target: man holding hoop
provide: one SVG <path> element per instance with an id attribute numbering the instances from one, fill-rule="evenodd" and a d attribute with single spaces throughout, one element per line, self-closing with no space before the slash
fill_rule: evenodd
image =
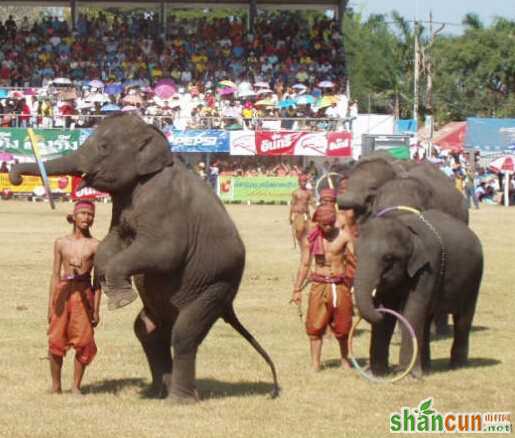
<path id="1" fill-rule="evenodd" d="M 353 237 L 347 228 L 336 227 L 336 210 L 334 205 L 326 204 L 318 207 L 312 217 L 317 227 L 305 238 L 305 246 L 310 249 L 303 253 L 293 292 L 292 301 L 300 306 L 303 285 L 310 272 L 313 259 L 315 263 L 314 271 L 309 275 L 312 285 L 309 293 L 306 323 L 306 331 L 310 339 L 311 357 L 313 369 L 319 372 L 321 358 L 322 338 L 329 325 L 339 343 L 343 368 L 350 368 L 347 344 L 348 336 L 352 323 L 352 303 L 351 290 L 356 268 L 356 262 L 353 253 Z"/>

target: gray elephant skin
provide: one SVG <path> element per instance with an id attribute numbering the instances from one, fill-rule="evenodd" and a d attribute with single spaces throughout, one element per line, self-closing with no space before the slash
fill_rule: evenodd
<path id="1" fill-rule="evenodd" d="M 383 375 L 388 372 L 388 350 L 396 319 L 376 311 L 379 305 L 401 312 L 415 330 L 419 348 L 419 353 L 412 374 L 418 376 L 430 369 L 430 323 L 434 315 L 440 313 L 452 313 L 454 324 L 454 338 L 451 351 L 450 366 L 457 367 L 466 364 L 469 350 L 469 335 L 476 306 L 483 270 L 483 254 L 479 239 L 464 223 L 440 211 L 430 210 L 423 213 L 424 221 L 415 213 L 389 212 L 383 217 L 374 217 L 361 226 L 357 247 L 358 266 L 354 285 L 356 302 L 361 315 L 373 325 L 370 349 L 370 360 L 371 370 L 374 375 Z M 400 357 L 400 366 L 406 368 L 412 356 L 411 336 L 403 327 Z M 444 266 L 442 270 L 441 258 L 442 254 L 440 241 L 431 227 L 440 235 L 444 250 Z"/>
<path id="2" fill-rule="evenodd" d="M 160 131 L 145 123 L 136 115 L 121 113 L 106 118 L 78 150 L 71 155 L 44 163 L 49 175 L 82 175 L 86 185 L 112 195 L 112 218 L 108 235 L 100 242 L 95 260 L 95 271 L 101 278 L 104 291 L 111 301 L 120 305 L 120 297 L 131 296 L 131 277 L 133 277 L 144 307 L 134 323 L 135 332 L 142 345 L 150 366 L 154 390 L 175 402 L 192 402 L 198 399 L 195 384 L 195 366 L 198 347 L 216 321 L 221 317 L 244 337 L 272 367 L 274 397 L 279 391 L 274 364 L 267 353 L 237 319 L 233 306 L 245 265 L 245 249 L 236 227 L 222 204 L 209 186 L 172 157 L 166 138 Z M 21 175 L 40 175 L 35 164 L 25 163 L 14 167 L 10 175 L 12 183 L 21 184 Z"/>
<path id="3" fill-rule="evenodd" d="M 414 203 L 408 206 L 423 210 L 435 209 L 443 211 L 467 224 L 469 220 L 468 210 L 464 196 L 457 190 L 452 182 L 446 175 L 430 162 L 425 161 L 418 163 L 412 160 L 401 161 L 395 159 L 385 152 L 376 152 L 359 160 L 349 173 L 349 177 L 346 192 L 338 197 L 338 207 L 344 209 L 354 209 L 359 221 L 362 222 L 385 205 L 374 204 L 377 196 L 381 195 L 383 201 L 388 197 L 389 206 L 401 205 L 396 196 L 411 197 Z M 408 177 L 419 184 L 403 184 L 403 179 Z M 398 182 L 394 185 L 385 185 L 394 180 Z M 418 190 L 423 192 L 419 197 Z"/>

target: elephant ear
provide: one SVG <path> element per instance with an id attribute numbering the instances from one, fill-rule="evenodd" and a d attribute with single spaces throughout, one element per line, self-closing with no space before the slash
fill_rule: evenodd
<path id="1" fill-rule="evenodd" d="M 412 253 L 408 261 L 407 266 L 408 275 L 412 278 L 427 264 L 429 263 L 429 261 L 427 249 L 422 240 L 411 227 L 409 227 L 412 234 L 412 240 L 413 248 Z"/>
<path id="2" fill-rule="evenodd" d="M 143 176 L 155 173 L 172 164 L 172 158 L 171 153 L 168 147 L 168 142 L 162 133 L 156 129 L 150 128 L 145 134 L 137 152 L 136 159 L 136 166 L 138 175 Z"/>

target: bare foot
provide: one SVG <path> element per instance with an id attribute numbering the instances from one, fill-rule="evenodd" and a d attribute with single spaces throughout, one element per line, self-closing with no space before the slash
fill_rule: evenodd
<path id="1" fill-rule="evenodd" d="M 48 389 L 47 393 L 50 394 L 62 394 L 62 389 L 60 388 L 54 388 L 52 387 Z"/>
<path id="2" fill-rule="evenodd" d="M 352 364 L 348 358 L 342 358 L 341 361 L 341 368 L 344 369 L 351 369 L 353 368 Z"/>
<path id="3" fill-rule="evenodd" d="M 321 366 L 319 365 L 312 365 L 312 369 L 314 373 L 317 373 L 321 371 Z"/>
<path id="4" fill-rule="evenodd" d="M 83 396 L 82 392 L 81 392 L 80 388 L 72 387 L 71 392 L 72 395 L 77 396 Z"/>

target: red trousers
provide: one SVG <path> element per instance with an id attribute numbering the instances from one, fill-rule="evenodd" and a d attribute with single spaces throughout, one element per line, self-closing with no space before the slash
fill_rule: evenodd
<path id="1" fill-rule="evenodd" d="M 352 325 L 352 300 L 350 290 L 345 284 L 321 283 L 313 281 L 309 294 L 307 315 L 306 322 L 306 332 L 310 338 L 317 339 L 323 336 L 328 326 L 330 327 L 336 338 L 341 338 L 348 335 Z"/>
<path id="2" fill-rule="evenodd" d="M 48 331 L 49 343 L 49 352 L 54 355 L 63 357 L 71 346 L 75 349 L 77 360 L 87 366 L 96 355 L 97 349 L 94 339 L 93 327 L 91 322 L 94 305 L 94 295 L 89 281 L 73 281 L 60 281 L 56 286 L 53 293 L 51 318 Z"/>

